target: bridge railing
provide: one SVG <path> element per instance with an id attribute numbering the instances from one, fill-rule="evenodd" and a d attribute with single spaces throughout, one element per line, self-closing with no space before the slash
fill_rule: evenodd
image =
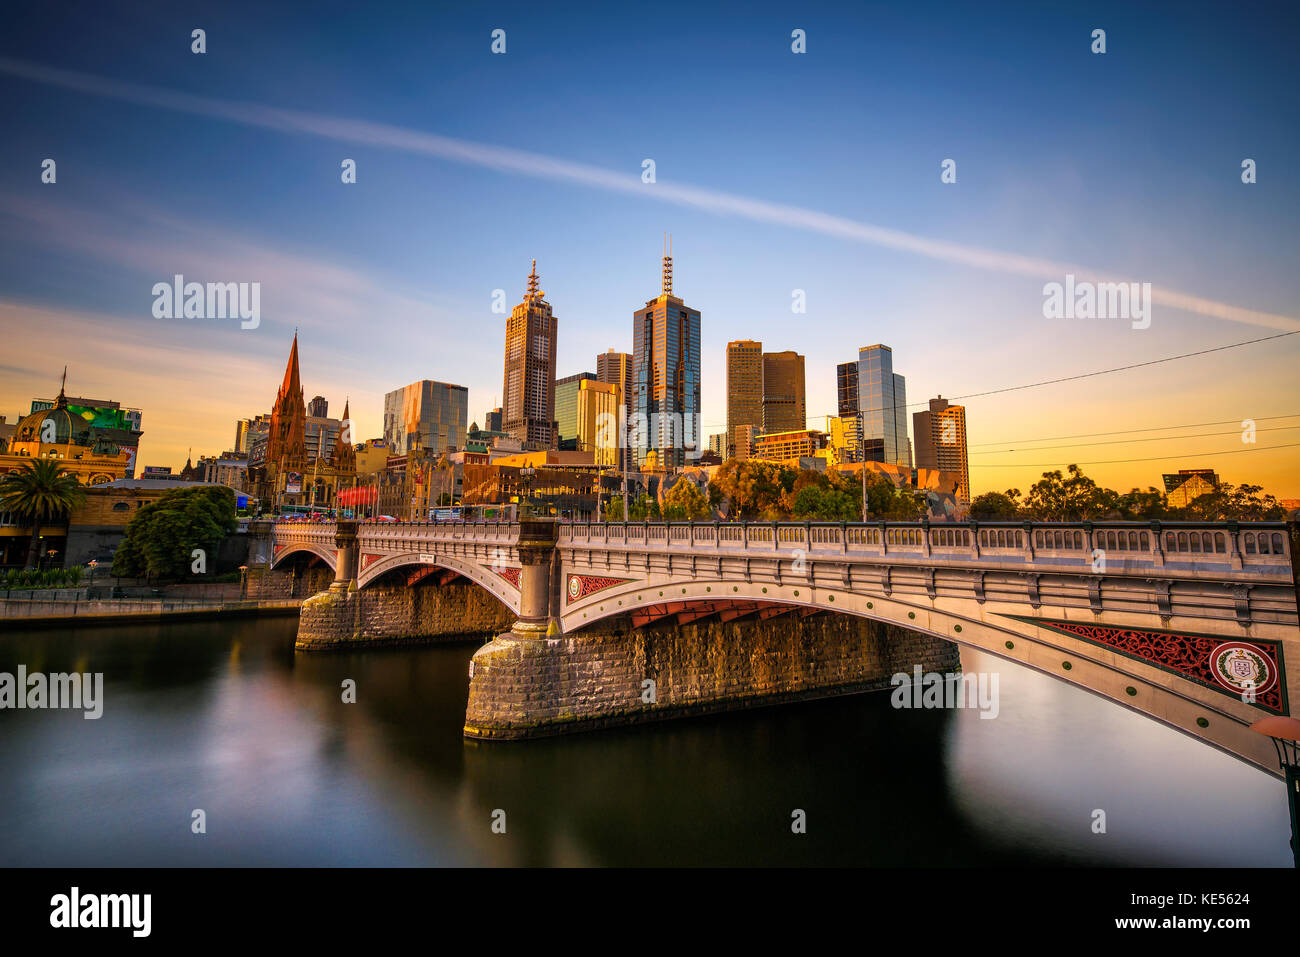
<path id="1" fill-rule="evenodd" d="M 507 545 L 515 543 L 519 537 L 520 524 L 516 521 L 487 521 L 483 522 L 403 522 L 364 524 L 358 527 L 358 541 L 361 547 L 384 551 L 419 550 L 420 546 L 444 542 L 459 542 Z"/>
<path id="2" fill-rule="evenodd" d="M 1180 568 L 1224 566 L 1229 568 L 1260 567 L 1273 571 L 1291 566 L 1290 543 L 1285 522 L 1189 523 L 1112 522 L 1101 523 L 985 522 L 939 524 L 885 521 L 873 523 L 720 522 L 562 523 L 559 527 L 559 542 L 572 546 L 585 544 L 632 548 L 699 549 L 721 552 L 794 552 L 906 557 L 965 561 L 1005 561 L 1093 567 L 1095 563 Z"/>

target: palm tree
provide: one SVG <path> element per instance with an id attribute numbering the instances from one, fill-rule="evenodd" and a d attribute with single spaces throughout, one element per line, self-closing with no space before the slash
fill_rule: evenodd
<path id="1" fill-rule="evenodd" d="M 85 499 L 85 493 L 73 474 L 55 459 L 45 458 L 25 464 L 22 470 L 11 472 L 0 479 L 0 507 L 32 522 L 32 536 L 26 563 L 28 570 L 37 566 L 41 522 L 52 520 L 70 512 Z"/>

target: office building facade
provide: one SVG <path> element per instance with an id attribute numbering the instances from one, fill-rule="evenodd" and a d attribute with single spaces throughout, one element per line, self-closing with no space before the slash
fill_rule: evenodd
<path id="1" fill-rule="evenodd" d="M 748 458 L 748 443 L 740 439 L 740 430 L 749 426 L 760 433 L 763 428 L 763 381 L 764 363 L 762 342 L 753 340 L 736 340 L 728 343 L 726 349 L 727 427 L 727 445 L 724 457 Z"/>
<path id="2" fill-rule="evenodd" d="M 525 296 L 507 321 L 503 386 L 502 429 L 518 439 L 526 449 L 548 449 L 556 446 L 554 389 L 557 333 L 557 319 L 539 286 L 535 259 L 527 283 Z"/>
<path id="3" fill-rule="evenodd" d="M 464 386 L 429 380 L 422 380 L 385 394 L 383 427 L 385 443 L 391 455 L 401 455 L 416 449 L 425 449 L 437 454 L 450 450 L 463 448 L 468 422 L 468 389 Z"/>
<path id="4" fill-rule="evenodd" d="M 913 430 L 915 439 L 916 467 L 934 469 L 949 472 L 959 476 L 955 497 L 960 504 L 969 505 L 971 500 L 966 425 L 966 407 L 950 404 L 943 396 L 930 400 L 928 410 L 916 412 L 913 416 Z"/>
<path id="5" fill-rule="evenodd" d="M 633 314 L 634 416 L 631 456 L 639 466 L 653 450 L 658 466 L 667 468 L 681 467 L 702 453 L 700 433 L 700 336 L 701 314 L 672 293 L 672 256 L 664 255 L 662 293 Z"/>

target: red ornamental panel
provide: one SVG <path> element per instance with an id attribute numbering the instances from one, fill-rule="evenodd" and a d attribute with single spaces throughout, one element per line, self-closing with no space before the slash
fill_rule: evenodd
<path id="1" fill-rule="evenodd" d="M 493 568 L 492 570 L 498 575 L 507 581 L 517 589 L 520 587 L 520 583 L 521 569 L 516 567 L 508 567 L 504 568 Z"/>
<path id="2" fill-rule="evenodd" d="M 1080 638 L 1162 667 L 1237 698 L 1248 701 L 1253 692 L 1255 706 L 1274 713 L 1286 713 L 1281 650 L 1275 642 L 1262 640 L 1250 642 L 1224 639 L 1214 636 L 1132 630 L 1062 621 L 1032 620 L 1037 624 Z"/>
<path id="3" fill-rule="evenodd" d="M 613 586 L 631 581 L 633 579 L 577 575 L 570 574 L 568 578 L 566 591 L 567 603 L 573 603 L 600 591 Z"/>
<path id="4" fill-rule="evenodd" d="M 371 564 L 381 559 L 383 556 L 376 554 L 370 554 L 369 553 L 361 555 L 361 570 L 366 569 Z"/>

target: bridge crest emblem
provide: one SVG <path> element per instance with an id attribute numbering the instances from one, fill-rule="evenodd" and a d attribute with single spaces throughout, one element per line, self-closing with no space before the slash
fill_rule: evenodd
<path id="1" fill-rule="evenodd" d="M 572 603 L 604 589 L 631 581 L 633 579 L 580 575 L 572 574 L 568 576 L 567 591 L 568 603 Z"/>

